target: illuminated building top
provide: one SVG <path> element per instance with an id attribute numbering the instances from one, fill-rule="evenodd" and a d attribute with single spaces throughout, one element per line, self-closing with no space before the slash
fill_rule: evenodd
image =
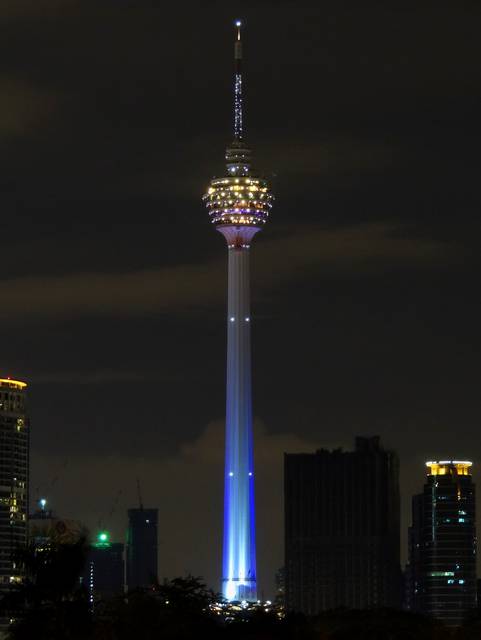
<path id="1" fill-rule="evenodd" d="M 251 175 L 251 152 L 244 140 L 243 101 L 242 54 L 241 22 L 237 21 L 234 53 L 235 65 L 234 90 L 234 139 L 226 151 L 227 175 L 222 178 L 214 178 L 211 182 L 208 190 L 204 198 L 211 219 L 217 228 L 225 226 L 253 227 L 259 230 L 267 222 L 273 199 L 273 195 L 266 180 Z"/>
<path id="2" fill-rule="evenodd" d="M 441 461 L 429 461 L 425 463 L 429 470 L 428 475 L 436 476 L 439 475 L 465 475 L 463 476 L 471 475 L 469 470 L 472 465 L 471 461 L 445 460 Z"/>
<path id="3" fill-rule="evenodd" d="M 111 546 L 110 539 L 110 533 L 107 531 L 101 531 L 97 534 L 96 541 L 94 544 L 95 547 L 100 548 L 106 548 Z"/>
<path id="4" fill-rule="evenodd" d="M 7 387 L 11 389 L 17 389 L 22 390 L 26 388 L 27 387 L 27 383 L 23 382 L 24 381 L 13 380 L 9 378 L 0 378 L 0 387 Z"/>

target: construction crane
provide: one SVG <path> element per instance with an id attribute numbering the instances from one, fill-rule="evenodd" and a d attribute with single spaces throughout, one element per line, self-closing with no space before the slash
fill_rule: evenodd
<path id="1" fill-rule="evenodd" d="M 138 477 L 136 478 L 137 486 L 137 491 L 139 503 L 139 507 L 142 512 L 144 508 L 143 506 L 143 502 L 142 499 L 140 481 Z"/>
<path id="2" fill-rule="evenodd" d="M 117 508 L 120 500 L 120 498 L 123 492 L 122 489 L 119 489 L 114 500 L 113 505 L 109 513 L 108 514 L 107 518 L 105 518 L 105 516 L 100 518 L 98 522 L 98 529 L 101 530 L 103 529 L 103 525 L 105 520 L 109 523 L 111 522 L 111 519 Z"/>

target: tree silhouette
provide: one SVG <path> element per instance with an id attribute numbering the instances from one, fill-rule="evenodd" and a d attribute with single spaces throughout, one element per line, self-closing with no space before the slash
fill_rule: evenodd
<path id="1" fill-rule="evenodd" d="M 82 539 L 74 544 L 55 544 L 51 543 L 40 549 L 32 545 L 18 551 L 16 555 L 17 566 L 23 571 L 25 578 L 24 582 L 13 587 L 0 601 L 0 608 L 2 615 L 14 620 L 6 636 L 10 640 L 84 640 L 90 636 L 92 627 L 86 590 L 80 586 L 79 577 L 85 563 L 86 553 L 86 540 Z"/>
<path id="2" fill-rule="evenodd" d="M 316 624 L 322 639 L 335 640 L 446 640 L 452 637 L 450 631 L 441 623 L 425 616 L 419 614 L 389 609 L 379 609 L 377 610 L 368 610 L 334 611 L 323 614 L 317 618 Z"/>
<path id="3" fill-rule="evenodd" d="M 208 589 L 201 579 L 191 576 L 176 578 L 161 585 L 156 585 L 153 589 L 132 591 L 125 597 L 120 597 L 96 606 L 95 617 L 95 638 L 106 640 L 159 640 L 179 640 L 206 637 L 213 639 L 220 637 L 221 629 L 220 621 L 210 606 L 218 599 L 215 593 Z"/>

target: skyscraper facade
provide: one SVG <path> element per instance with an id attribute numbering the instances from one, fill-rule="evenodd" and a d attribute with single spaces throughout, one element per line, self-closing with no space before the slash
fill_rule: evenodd
<path id="1" fill-rule="evenodd" d="M 251 174 L 251 153 L 244 140 L 241 22 L 236 22 L 235 55 L 233 140 L 225 152 L 227 175 L 212 180 L 204 199 L 212 222 L 226 240 L 228 249 L 227 367 L 225 471 L 222 593 L 229 600 L 256 600 L 257 596 L 252 416 L 250 331 L 249 254 L 252 239 L 267 222 L 273 198 L 266 180 Z"/>
<path id="2" fill-rule="evenodd" d="M 475 488 L 471 474 L 472 463 L 468 461 L 427 461 L 427 477 L 423 493 L 413 497 L 413 519 L 409 534 L 409 561 L 406 570 L 408 594 L 407 603 L 409 608 L 441 620 L 450 627 L 460 626 L 475 610 L 477 597 L 476 562 Z"/>
<path id="3" fill-rule="evenodd" d="M 285 496 L 285 584 L 287 609 L 313 615 L 325 610 L 340 608 L 357 609 L 400 606 L 401 575 L 400 570 L 400 522 L 399 465 L 396 453 L 382 449 L 378 437 L 366 438 L 357 437 L 354 452 L 320 450 L 311 454 L 285 454 L 284 468 Z"/>
<path id="4" fill-rule="evenodd" d="M 404 600 L 403 607 L 407 610 L 417 612 L 421 612 L 420 597 L 421 572 L 422 532 L 423 504 L 424 498 L 423 494 L 413 496 L 411 506 L 411 520 L 412 524 L 408 530 L 408 562 L 405 568 L 404 575 Z"/>
<path id="5" fill-rule="evenodd" d="M 140 588 L 147 588 L 157 582 L 158 578 L 158 509 L 147 509 L 142 507 L 128 510 L 127 555 L 127 586 L 129 590 Z"/>
<path id="6" fill-rule="evenodd" d="M 89 596 L 89 600 L 92 606 L 98 600 L 103 600 L 112 598 L 123 594 L 125 580 L 124 573 L 124 545 L 121 543 L 114 543 L 110 541 L 110 534 L 105 531 L 101 531 L 97 536 L 96 542 L 88 549 L 85 567 L 83 574 L 81 577 L 81 582 L 86 588 Z"/>
<path id="7" fill-rule="evenodd" d="M 10 585 L 21 581 L 22 575 L 16 563 L 14 555 L 18 547 L 27 544 L 28 489 L 29 477 L 29 425 L 26 406 L 26 382 L 0 378 L 0 592 Z"/>

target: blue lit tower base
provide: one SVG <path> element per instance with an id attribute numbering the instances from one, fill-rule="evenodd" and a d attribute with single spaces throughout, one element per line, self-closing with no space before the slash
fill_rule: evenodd
<path id="1" fill-rule="evenodd" d="M 223 574 L 222 593 L 227 600 L 242 600 L 253 601 L 257 599 L 256 578 L 255 521 L 252 414 L 250 344 L 249 248 L 253 237 L 267 221 L 273 197 L 265 180 L 250 175 L 250 151 L 243 141 L 242 85 L 241 62 L 242 56 L 240 23 L 237 23 L 235 50 L 234 115 L 234 140 L 226 151 L 227 173 L 225 177 L 213 179 L 204 197 L 212 222 L 225 238 L 228 246 L 227 383 L 226 406 L 225 483 L 224 504 Z"/>
<path id="2" fill-rule="evenodd" d="M 226 437 L 225 456 L 224 530 L 223 557 L 223 595 L 230 600 L 256 600 L 255 508 L 254 497 L 252 411 L 251 388 L 249 278 L 249 242 L 258 229 L 254 227 L 218 227 L 228 243 L 228 306 L 227 329 L 228 338 L 227 357 Z"/>

